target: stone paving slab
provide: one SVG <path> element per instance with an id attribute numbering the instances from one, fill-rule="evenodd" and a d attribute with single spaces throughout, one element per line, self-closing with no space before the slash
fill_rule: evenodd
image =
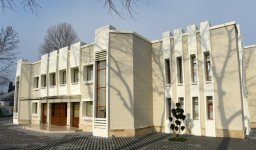
<path id="1" fill-rule="evenodd" d="M 0 119 L 0 150 L 18 149 L 29 150 L 35 149 L 52 150 L 78 149 L 93 150 L 148 150 L 152 149 L 161 150 L 170 150 L 174 149 L 187 150 L 196 150 L 201 149 L 205 150 L 218 149 L 242 150 L 251 149 L 256 149 L 256 139 L 248 138 L 244 140 L 224 138 L 198 137 L 200 136 L 185 136 L 189 139 L 183 143 L 177 142 L 171 142 L 167 140 L 171 137 L 171 135 L 162 133 L 154 133 L 143 136 L 135 137 L 119 138 L 115 137 L 107 138 L 94 137 L 91 133 L 80 132 L 72 133 L 61 133 L 55 134 L 45 133 L 41 133 L 30 131 L 25 130 L 16 125 L 13 125 L 7 122 Z"/>

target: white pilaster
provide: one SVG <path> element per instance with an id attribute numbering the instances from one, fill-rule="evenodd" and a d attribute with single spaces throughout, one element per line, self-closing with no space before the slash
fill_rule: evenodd
<path id="1" fill-rule="evenodd" d="M 51 107 L 51 103 L 47 103 L 47 118 L 46 118 L 48 126 L 49 125 L 51 125 L 51 116 L 52 112 Z"/>
<path id="2" fill-rule="evenodd" d="M 185 74 L 184 67 L 184 60 L 183 53 L 184 53 L 182 45 L 182 36 L 183 32 L 181 28 L 177 29 L 175 29 L 174 32 L 174 49 L 175 61 L 176 71 L 175 75 L 177 76 L 177 57 L 181 57 L 182 59 L 182 67 L 183 71 L 182 69 L 183 80 L 183 84 L 179 84 L 178 81 L 179 80 L 176 80 L 177 90 L 177 98 L 179 97 L 183 97 L 184 99 L 184 107 L 185 105 L 185 91 L 184 84 L 185 86 L 184 77 L 184 72 Z M 178 102 L 178 99 L 177 99 L 175 100 L 174 101 L 174 102 Z"/>
<path id="3" fill-rule="evenodd" d="M 203 80 L 204 86 L 204 98 L 201 99 L 204 100 L 205 104 L 205 110 L 201 110 L 206 112 L 204 113 L 206 114 L 204 120 L 205 118 L 205 135 L 208 136 L 216 137 L 216 130 L 215 123 L 216 117 L 215 113 L 216 109 L 215 103 L 214 92 L 214 84 L 213 86 L 214 78 L 212 73 L 212 81 L 206 81 L 205 70 L 205 63 L 203 63 L 202 62 L 203 72 L 203 76 L 204 82 Z M 210 54 L 210 58 L 212 58 L 211 48 L 210 33 L 210 23 L 207 21 L 200 23 L 200 34 L 201 40 L 202 58 L 203 62 L 204 62 L 205 58 L 204 57 L 205 52 L 209 52 Z M 213 100 L 213 120 L 208 120 L 207 115 L 207 105 L 206 96 L 212 96 Z M 212 59 L 210 59 L 211 65 L 213 65 L 212 63 Z M 212 66 L 211 66 L 212 68 L 214 67 Z"/>
<path id="4" fill-rule="evenodd" d="M 167 98 L 172 98 L 172 85 L 167 85 L 165 81 L 165 95 L 164 99 L 165 111 L 165 133 L 171 133 L 172 131 L 170 130 L 169 113 L 169 108 Z M 163 53 L 163 58 L 165 62 L 165 59 L 169 59 L 170 67 L 171 67 L 171 44 L 171 34 L 169 31 L 167 32 L 162 33 L 163 43 L 162 49 Z M 166 81 L 166 69 L 164 69 L 164 77 Z M 164 61 L 164 68 L 166 68 L 165 63 Z M 171 70 L 171 68 L 169 69 Z"/>
<path id="5" fill-rule="evenodd" d="M 67 128 L 70 128 L 72 123 L 71 124 L 72 119 L 71 116 L 72 116 L 71 112 L 72 114 L 71 103 L 72 102 L 67 102 Z"/>
<path id="6" fill-rule="evenodd" d="M 197 43 L 197 39 L 196 32 L 197 28 L 196 25 L 189 25 L 191 26 L 187 26 L 188 42 L 188 47 L 189 61 L 190 65 L 189 70 L 190 71 L 189 74 L 191 74 L 192 74 L 192 63 L 190 55 L 195 55 L 196 59 L 197 68 L 196 79 L 197 77 L 197 82 L 193 83 L 193 80 L 191 75 L 190 76 L 190 92 L 191 97 L 186 99 L 191 101 L 191 107 L 190 105 L 191 110 L 190 115 L 193 120 L 194 125 L 191 130 L 192 134 L 195 135 L 201 135 L 201 126 L 200 121 L 201 123 L 200 112 L 200 107 L 201 103 L 200 100 L 201 100 L 199 96 L 199 85 L 198 68 L 198 58 Z M 193 115 L 193 97 L 197 97 L 198 99 L 198 104 L 199 120 L 194 120 Z"/>

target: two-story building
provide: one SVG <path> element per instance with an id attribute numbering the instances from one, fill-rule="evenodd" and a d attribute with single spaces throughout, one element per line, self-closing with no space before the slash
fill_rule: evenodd
<path id="1" fill-rule="evenodd" d="M 42 124 L 73 127 L 77 127 L 85 131 L 91 132 L 96 136 L 108 137 L 113 136 L 134 136 L 154 132 L 161 132 L 170 133 L 169 124 L 169 118 L 171 110 L 176 102 L 180 102 L 187 116 L 186 126 L 190 134 L 206 136 L 242 138 L 249 134 L 251 124 L 255 126 L 256 119 L 250 118 L 250 112 L 256 112 L 248 104 L 248 86 L 246 86 L 246 60 L 244 47 L 242 43 L 239 25 L 234 22 L 214 26 L 210 26 L 209 22 L 202 22 L 199 26 L 193 25 L 188 26 L 186 32 L 181 29 L 176 29 L 172 32 L 163 32 L 161 40 L 151 41 L 134 32 L 117 31 L 113 26 L 107 26 L 97 29 L 95 33 L 95 42 L 88 44 L 79 42 L 41 56 L 39 61 L 32 63 L 20 59 L 17 64 L 14 112 L 13 122 L 17 124 Z M 255 95 L 252 95 L 251 101 L 255 101 Z"/>

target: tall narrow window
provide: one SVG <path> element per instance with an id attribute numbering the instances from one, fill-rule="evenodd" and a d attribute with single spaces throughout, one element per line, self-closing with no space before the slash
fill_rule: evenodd
<path id="1" fill-rule="evenodd" d="M 183 73 L 182 69 L 183 71 L 182 66 L 182 57 L 177 57 L 177 62 L 176 60 L 177 66 L 177 73 L 178 83 L 181 84 L 183 83 Z"/>
<path id="2" fill-rule="evenodd" d="M 34 81 L 33 86 L 35 88 L 39 88 L 39 77 L 34 77 L 33 83 Z"/>
<path id="3" fill-rule="evenodd" d="M 93 106 L 93 102 L 92 101 L 88 101 L 87 103 L 86 101 L 86 116 L 88 117 L 92 117 L 93 115 L 93 108 L 92 110 Z"/>
<path id="4" fill-rule="evenodd" d="M 93 65 L 87 65 L 89 66 L 84 66 L 84 81 L 87 82 L 92 82 L 93 78 Z"/>
<path id="5" fill-rule="evenodd" d="M 46 78 L 46 74 L 42 75 L 41 76 L 41 87 L 46 87 L 47 85 Z"/>
<path id="6" fill-rule="evenodd" d="M 179 102 L 182 109 L 184 109 L 184 98 L 183 97 L 179 97 L 178 99 L 178 103 Z"/>
<path id="7" fill-rule="evenodd" d="M 191 75 L 192 81 L 193 83 L 197 82 L 197 63 L 196 56 L 195 55 L 191 55 L 190 57 L 191 61 Z"/>
<path id="8" fill-rule="evenodd" d="M 206 97 L 207 105 L 207 114 L 208 120 L 213 120 L 213 101 L 212 96 L 208 96 Z"/>
<path id="9" fill-rule="evenodd" d="M 171 109 L 172 109 L 171 104 L 172 100 L 171 102 L 171 98 L 166 98 L 168 106 L 168 113 L 169 117 L 173 115 L 172 114 Z"/>
<path id="10" fill-rule="evenodd" d="M 77 66 L 76 68 L 72 68 L 71 71 L 71 82 L 73 83 L 77 83 L 79 80 L 79 71 Z"/>
<path id="11" fill-rule="evenodd" d="M 65 70 L 61 70 L 59 74 L 60 78 L 60 84 L 66 84 L 66 70 L 64 69 Z"/>
<path id="12" fill-rule="evenodd" d="M 210 56 L 209 52 L 205 52 L 204 54 L 205 68 L 205 77 L 206 81 L 212 81 L 212 68 L 210 58 Z"/>
<path id="13" fill-rule="evenodd" d="M 166 80 L 166 84 L 170 84 L 171 82 L 170 68 L 170 63 L 169 59 L 165 59 L 165 72 Z"/>
<path id="14" fill-rule="evenodd" d="M 195 120 L 199 120 L 199 108 L 198 101 L 198 97 L 193 97 L 192 99 L 193 103 L 192 101 L 193 105 L 193 119 Z"/>
<path id="15" fill-rule="evenodd" d="M 56 77 L 55 73 L 50 73 L 50 86 L 55 86 L 56 84 Z"/>
<path id="16" fill-rule="evenodd" d="M 97 85 L 97 92 L 96 115 L 97 118 L 106 118 L 106 62 L 105 60 L 103 61 L 97 61 Z"/>
<path id="17" fill-rule="evenodd" d="M 85 117 L 93 117 L 93 102 L 91 101 L 84 101 L 83 103 L 83 107 L 82 116 Z"/>

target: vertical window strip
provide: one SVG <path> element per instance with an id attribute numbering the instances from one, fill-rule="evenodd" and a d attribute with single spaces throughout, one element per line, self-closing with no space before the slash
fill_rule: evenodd
<path id="1" fill-rule="evenodd" d="M 205 77 L 206 81 L 212 81 L 212 67 L 210 57 L 210 53 L 209 52 L 205 52 L 204 55 L 204 57 L 205 61 L 204 59 L 205 63 Z"/>
<path id="2" fill-rule="evenodd" d="M 182 84 L 183 82 L 183 76 L 182 61 L 182 57 L 177 57 L 176 61 L 177 65 L 177 71 L 178 83 Z"/>
<path id="3" fill-rule="evenodd" d="M 166 80 L 166 84 L 171 84 L 171 80 L 170 69 L 170 60 L 169 59 L 165 59 L 165 70 Z"/>
<path id="4" fill-rule="evenodd" d="M 198 97 L 194 97 L 192 98 L 192 102 L 193 106 L 192 104 L 193 108 L 193 119 L 195 120 L 199 120 L 199 110 Z"/>
<path id="5" fill-rule="evenodd" d="M 197 73 L 198 69 L 197 68 L 197 64 L 196 55 L 192 55 L 190 56 L 191 62 L 191 78 L 193 83 L 197 82 L 198 81 L 197 77 Z"/>

